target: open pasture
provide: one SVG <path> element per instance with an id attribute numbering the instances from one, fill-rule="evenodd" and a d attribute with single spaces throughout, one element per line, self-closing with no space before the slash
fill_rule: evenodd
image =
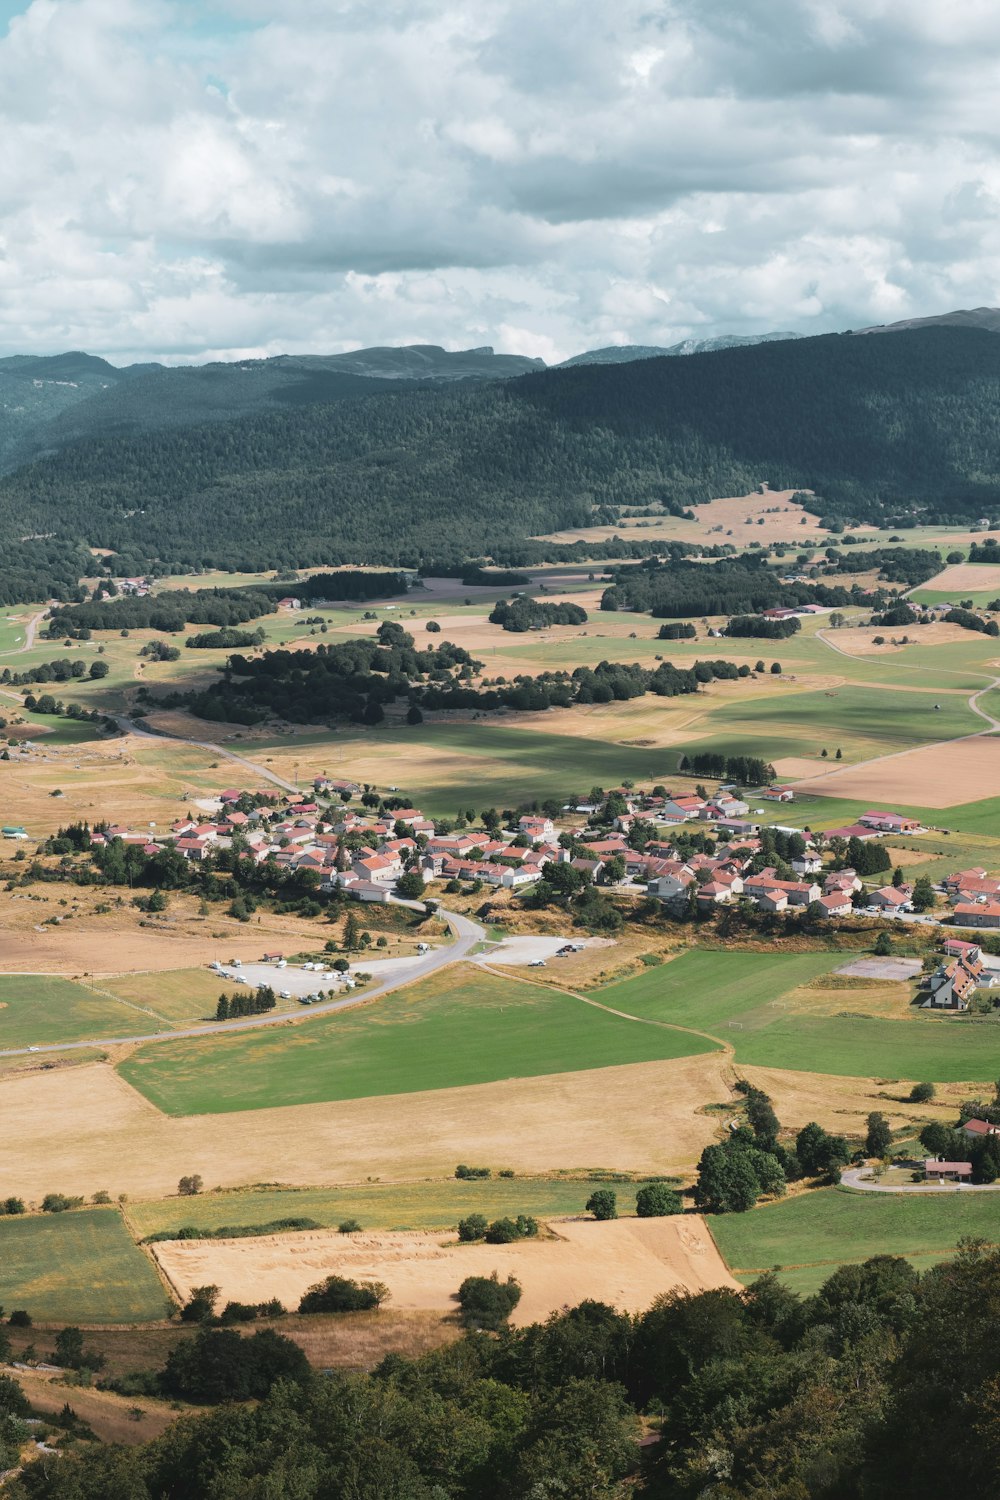
<path id="1" fill-rule="evenodd" d="M 7 1308 L 25 1308 L 35 1320 L 61 1323 L 146 1322 L 164 1318 L 168 1297 L 146 1255 L 134 1244 L 116 1208 L 108 1207 L 0 1219 L 0 1301 Z"/>
<path id="2" fill-rule="evenodd" d="M 598 992 L 601 1001 L 618 1010 L 677 1025 L 697 1026 L 730 1042 L 738 1064 L 853 1077 L 871 1076 L 940 1082 L 994 1079 L 1000 1072 L 1000 1028 L 986 1021 L 935 1017 L 907 1006 L 914 989 L 910 985 L 846 988 L 816 981 L 843 962 L 843 956 L 725 953 L 694 949 L 658 968 Z M 891 989 L 898 988 L 899 1001 L 891 999 Z"/>
<path id="3" fill-rule="evenodd" d="M 65 979 L 44 975 L 1 975 L 0 980 L 0 1048 L 4 1049 L 39 1044 L 73 1041 L 135 1029 L 137 1023 L 142 1023 L 142 1029 L 155 1029 L 147 1018 L 114 998 Z"/>
<path id="4" fill-rule="evenodd" d="M 1000 1239 L 1000 1210 L 996 1195 L 959 1192 L 934 1197 L 851 1192 L 838 1189 L 823 1189 L 796 1196 L 744 1214 L 712 1216 L 706 1222 L 731 1272 L 743 1281 L 779 1265 L 783 1279 L 799 1291 L 813 1291 L 842 1264 L 857 1262 L 878 1254 L 907 1256 L 922 1270 L 953 1255 L 961 1238 L 972 1237 L 995 1243 Z"/>
<path id="5" fill-rule="evenodd" d="M 165 1042 L 141 1050 L 121 1065 L 122 1076 L 168 1115 L 207 1114 L 444 1089 L 499 1080 L 691 1055 L 712 1050 L 714 1043 L 688 1033 L 638 1025 L 588 1006 L 570 996 L 458 966 L 366 1007 L 318 1019 L 306 1025 L 189 1041 Z"/>
<path id="6" fill-rule="evenodd" d="M 985 800 L 1000 796 L 1000 739 L 995 735 L 983 734 L 955 743 L 924 746 L 908 753 L 860 766 L 841 769 L 833 767 L 795 783 L 796 791 L 814 792 L 824 796 L 852 798 L 877 806 L 887 804 L 895 809 L 917 807 L 937 811 L 963 805 L 971 789 L 979 790 Z"/>

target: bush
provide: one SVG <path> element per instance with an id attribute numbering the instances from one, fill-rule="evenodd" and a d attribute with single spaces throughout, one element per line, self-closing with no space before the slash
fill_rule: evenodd
<path id="1" fill-rule="evenodd" d="M 9 1316 L 8 1321 L 9 1326 L 16 1327 L 32 1327 L 32 1320 L 30 1314 L 25 1310 L 19 1309 L 17 1310 L 12 1310 Z"/>
<path id="2" fill-rule="evenodd" d="M 488 1226 L 485 1216 L 480 1214 L 472 1214 L 460 1220 L 457 1227 L 459 1241 L 465 1243 L 472 1243 L 484 1239 L 486 1235 Z"/>
<path id="3" fill-rule="evenodd" d="M 45 1195 L 42 1202 L 42 1211 L 50 1213 L 63 1212 L 81 1206 L 84 1201 L 83 1197 L 70 1197 L 60 1193 L 50 1193 Z"/>
<path id="4" fill-rule="evenodd" d="M 455 1170 L 455 1178 L 462 1180 L 482 1180 L 489 1179 L 491 1175 L 491 1171 L 489 1168 L 468 1166 L 464 1164 L 459 1164 Z"/>
<path id="5" fill-rule="evenodd" d="M 313 1286 L 301 1298 L 298 1309 L 300 1313 L 346 1312 L 376 1310 L 390 1297 L 389 1289 L 381 1282 L 358 1282 L 331 1274 L 324 1281 Z"/>
<path id="6" fill-rule="evenodd" d="M 642 1218 L 649 1217 L 671 1216 L 682 1212 L 683 1204 L 680 1194 L 663 1183 L 652 1183 L 639 1188 L 636 1197 L 636 1208 L 637 1216 Z"/>
<path id="7" fill-rule="evenodd" d="M 512 1275 L 503 1284 L 499 1280 L 498 1273 L 494 1272 L 490 1278 L 476 1276 L 467 1278 L 461 1284 L 458 1295 L 463 1320 L 467 1326 L 494 1331 L 506 1323 L 521 1297 L 521 1286 Z"/>
<path id="8" fill-rule="evenodd" d="M 615 1192 L 609 1189 L 597 1189 L 588 1199 L 585 1206 L 586 1211 L 592 1213 L 596 1220 L 605 1221 L 617 1218 L 617 1202 Z"/>
<path id="9" fill-rule="evenodd" d="M 933 1083 L 927 1082 L 921 1082 L 914 1085 L 910 1093 L 909 1098 L 910 1102 L 914 1102 L 921 1103 L 928 1102 L 935 1097 L 935 1087 Z"/>
<path id="10" fill-rule="evenodd" d="M 538 1222 L 531 1216 L 519 1215 L 515 1221 L 505 1217 L 492 1222 L 486 1231 L 485 1238 L 487 1242 L 492 1244 L 511 1243 L 524 1238 L 536 1237 L 538 1233 Z"/>
<path id="11" fill-rule="evenodd" d="M 338 1224 L 338 1232 L 343 1235 L 357 1233 L 362 1230 L 362 1224 L 355 1218 L 350 1218 L 343 1221 Z"/>

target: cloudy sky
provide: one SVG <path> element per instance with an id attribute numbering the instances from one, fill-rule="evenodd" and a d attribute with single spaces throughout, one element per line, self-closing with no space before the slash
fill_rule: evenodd
<path id="1" fill-rule="evenodd" d="M 436 342 L 454 349 L 480 344 L 555 360 L 596 345 L 781 329 L 819 332 L 1000 301 L 1000 6 L 989 0 L 439 0 L 0 0 L 0 353 L 85 348 L 119 361 L 158 356 L 171 362 L 305 350 L 332 352 L 375 343 Z"/>

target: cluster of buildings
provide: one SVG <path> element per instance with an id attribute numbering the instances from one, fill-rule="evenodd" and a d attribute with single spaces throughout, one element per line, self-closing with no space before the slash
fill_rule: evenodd
<path id="1" fill-rule="evenodd" d="M 1000 879 L 988 875 L 986 869 L 974 868 L 949 875 L 942 882 L 943 889 L 952 906 L 956 925 L 985 929 L 1000 929 Z"/>

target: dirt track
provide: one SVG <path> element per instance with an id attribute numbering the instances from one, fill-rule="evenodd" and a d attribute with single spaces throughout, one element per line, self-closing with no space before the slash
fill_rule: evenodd
<path id="1" fill-rule="evenodd" d="M 254 1301 L 275 1297 L 294 1308 L 305 1289 L 334 1272 L 354 1279 L 383 1281 L 391 1288 L 393 1309 L 454 1312 L 457 1287 L 468 1275 L 515 1274 L 524 1292 L 512 1321 L 523 1326 L 589 1297 L 633 1312 L 645 1309 L 658 1294 L 678 1287 L 693 1292 L 735 1284 L 700 1216 L 686 1215 L 664 1219 L 624 1219 L 602 1224 L 590 1219 L 552 1221 L 555 1238 L 508 1245 L 459 1245 L 454 1236 L 440 1233 L 365 1233 L 347 1236 L 327 1231 L 228 1241 L 173 1241 L 156 1244 L 154 1254 L 167 1277 L 185 1300 L 195 1285 L 218 1284 L 223 1299 Z"/>

